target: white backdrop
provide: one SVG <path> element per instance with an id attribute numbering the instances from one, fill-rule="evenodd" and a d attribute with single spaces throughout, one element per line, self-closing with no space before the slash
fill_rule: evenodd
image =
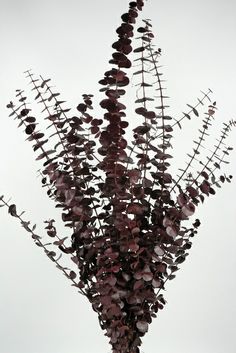
<path id="1" fill-rule="evenodd" d="M 0 27 L 1 61 L 0 107 L 1 115 L 0 144 L 1 157 L 0 174 L 1 178 L 0 193 L 12 198 L 18 209 L 26 211 L 26 219 L 36 223 L 43 234 L 43 221 L 56 216 L 60 223 L 60 216 L 46 196 L 36 175 L 40 165 L 35 160 L 35 156 L 24 134 L 8 116 L 5 106 L 14 96 L 14 90 L 18 88 L 29 88 L 22 72 L 32 67 L 35 72 L 51 78 L 70 106 L 75 107 L 83 93 L 96 93 L 99 88 L 97 82 L 109 67 L 107 63 L 112 52 L 111 45 L 116 39 L 115 30 L 119 23 L 120 15 L 126 11 L 129 2 L 125 0 L 72 0 L 68 1 L 62 0 L 0 0 Z M 168 303 L 157 319 L 153 322 L 141 348 L 146 353 L 235 353 L 236 341 L 236 282 L 234 273 L 236 266 L 235 208 L 236 180 L 231 185 L 227 185 L 201 207 L 198 214 L 202 224 L 187 261 L 183 264 L 175 281 L 169 284 L 165 296 Z M 6 208 L 0 208 L 0 239 L 1 243 L 0 268 L 0 353 L 108 353 L 110 348 L 98 324 L 96 316 L 85 299 L 76 292 L 54 266 L 33 243 L 28 235 L 15 219 L 8 216 Z M 182 112 L 185 108 L 185 103 L 193 103 L 201 90 L 213 89 L 219 110 L 216 117 L 215 127 L 219 134 L 222 122 L 235 117 L 236 47 L 235 41 L 236 29 L 236 3 L 232 0 L 208 0 L 188 1 L 184 0 L 163 2 L 149 0 L 145 5 L 142 18 L 151 18 L 156 35 L 156 42 L 163 50 L 162 62 L 173 112 Z M 179 156 L 176 161 L 180 167 L 184 165 L 186 146 L 196 135 L 196 122 L 186 122 L 187 133 L 183 139 L 177 131 L 174 153 Z M 236 158 L 234 150 L 231 155 L 232 165 L 226 169 L 236 176 Z M 234 130 L 229 140 L 234 145 L 236 135 Z M 63 224 L 58 224 L 59 233 L 64 232 Z"/>

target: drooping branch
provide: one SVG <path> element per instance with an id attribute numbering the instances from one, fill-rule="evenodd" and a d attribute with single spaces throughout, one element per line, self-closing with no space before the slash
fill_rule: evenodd
<path id="1" fill-rule="evenodd" d="M 23 212 L 19 214 L 17 213 L 15 204 L 10 204 L 4 200 L 4 196 L 0 196 L 0 201 L 3 205 L 7 207 L 10 215 L 17 218 L 20 222 L 24 229 L 30 234 L 36 245 L 42 248 L 49 259 L 55 263 L 57 268 L 74 284 L 71 284 L 77 288 L 79 293 L 86 296 L 86 292 L 81 287 L 81 283 L 76 281 L 75 279 L 77 276 L 75 272 L 67 268 L 62 266 L 59 261 L 61 259 L 62 253 L 58 256 L 56 252 L 48 249 L 48 246 L 52 245 L 52 243 L 43 243 L 42 237 L 35 233 L 36 225 L 30 226 L 30 221 L 25 221 L 22 217 Z M 52 234 L 52 227 L 49 227 L 51 233 L 49 237 L 56 236 L 56 230 L 54 225 L 54 234 Z M 58 242 L 53 245 L 58 245 L 58 243 L 63 244 L 63 240 L 57 236 Z"/>

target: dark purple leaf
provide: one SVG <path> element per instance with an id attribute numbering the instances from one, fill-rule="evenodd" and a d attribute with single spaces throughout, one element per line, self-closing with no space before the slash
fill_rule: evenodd
<path id="1" fill-rule="evenodd" d="M 31 124 L 27 126 L 25 130 L 25 133 L 29 135 L 33 133 L 35 129 L 36 125 L 35 124 Z"/>
<path id="2" fill-rule="evenodd" d="M 17 217 L 16 209 L 16 205 L 14 204 L 13 204 L 9 206 L 8 213 L 12 216 Z"/>
<path id="3" fill-rule="evenodd" d="M 145 115 L 147 113 L 147 109 L 143 107 L 138 107 L 140 108 L 136 108 L 135 111 L 137 114 L 141 115 Z"/>
<path id="4" fill-rule="evenodd" d="M 145 47 L 139 47 L 135 49 L 132 51 L 135 53 L 143 52 L 145 49 Z"/>
<path id="5" fill-rule="evenodd" d="M 30 123 L 34 123 L 36 121 L 35 117 L 29 116 L 25 118 L 24 121 Z"/>
<path id="6" fill-rule="evenodd" d="M 145 33 L 149 30 L 143 27 L 140 27 L 136 30 L 140 33 Z"/>
<path id="7" fill-rule="evenodd" d="M 145 333 L 148 331 L 148 323 L 145 321 L 138 321 L 136 325 L 137 328 L 140 332 Z"/>
<path id="8" fill-rule="evenodd" d="M 48 251 L 47 253 L 48 257 L 52 258 L 56 256 L 57 255 L 56 252 L 52 251 Z"/>
<path id="9" fill-rule="evenodd" d="M 178 233 L 178 228 L 177 230 L 176 226 L 172 225 L 169 225 L 168 227 L 167 225 L 166 232 L 171 238 L 175 239 Z"/>
<path id="10" fill-rule="evenodd" d="M 69 276 L 71 280 L 74 280 L 77 276 L 75 272 L 74 271 L 70 271 Z"/>
<path id="11" fill-rule="evenodd" d="M 147 126 L 141 125 L 143 126 L 139 126 L 132 130 L 134 131 L 134 132 L 139 134 L 142 135 L 146 134 L 150 129 L 150 128 L 151 127 Z"/>
<path id="12" fill-rule="evenodd" d="M 199 193 L 198 192 L 195 188 L 191 186 L 187 186 L 186 189 L 189 193 L 189 195 L 193 198 L 197 197 Z"/>
<path id="13" fill-rule="evenodd" d="M 189 201 L 189 199 L 187 195 L 183 193 L 182 193 L 178 195 L 177 200 L 178 204 L 182 207 L 183 206 Z"/>
<path id="14" fill-rule="evenodd" d="M 187 204 L 186 204 L 182 207 L 181 211 L 182 209 L 183 214 L 187 217 L 192 216 L 194 214 L 195 210 L 195 205 L 194 207 L 193 203 L 189 203 Z"/>
<path id="15" fill-rule="evenodd" d="M 200 190 L 205 194 L 207 195 L 209 194 L 210 186 L 210 185 L 205 179 L 200 186 Z"/>
<path id="16" fill-rule="evenodd" d="M 157 279 L 153 279 L 152 282 L 152 286 L 155 288 L 160 288 L 161 286 L 161 281 Z"/>
<path id="17" fill-rule="evenodd" d="M 77 107 L 77 110 L 82 113 L 84 113 L 87 109 L 87 108 L 86 104 L 81 103 L 81 105 L 80 103 Z"/>
<path id="18" fill-rule="evenodd" d="M 31 110 L 24 108 L 26 109 L 21 110 L 20 115 L 21 113 L 22 118 L 23 117 L 27 116 L 30 111 Z"/>
<path id="19" fill-rule="evenodd" d="M 202 171 L 201 174 L 207 181 L 209 178 L 208 174 L 204 171 Z"/>
<path id="20" fill-rule="evenodd" d="M 155 245 L 154 252 L 159 256 L 163 256 L 165 252 L 163 251 L 165 250 L 161 249 L 161 247 L 157 245 L 156 247 Z"/>

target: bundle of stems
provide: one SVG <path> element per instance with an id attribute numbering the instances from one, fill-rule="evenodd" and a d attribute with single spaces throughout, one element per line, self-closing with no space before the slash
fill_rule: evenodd
<path id="1" fill-rule="evenodd" d="M 190 223 L 189 218 L 193 216 L 198 205 L 215 192 L 226 181 L 230 182 L 231 178 L 220 171 L 232 148 L 226 144 L 227 137 L 235 121 L 224 124 L 221 133 L 212 149 L 206 149 L 217 109 L 215 102 L 211 100 L 212 90 L 203 91 L 195 104 L 188 104 L 187 111 L 176 117 L 170 116 L 167 96 L 160 64 L 161 49 L 154 46 L 153 41 L 154 37 L 150 20 L 144 20 L 142 25 L 135 29 L 137 19 L 144 5 L 142 0 L 130 2 L 128 12 L 121 15 L 122 23 L 117 29 L 118 39 L 112 46 L 114 50 L 110 61 L 111 67 L 99 82 L 104 96 L 100 104 L 105 114 L 94 113 L 93 94 L 83 94 L 83 101 L 78 104 L 76 117 L 51 85 L 51 80 L 35 76 L 30 69 L 26 72 L 35 100 L 42 108 L 42 114 L 52 132 L 49 137 L 39 129 L 40 123 L 31 110 L 27 96 L 23 90 L 17 90 L 15 102 L 11 101 L 7 106 L 10 111 L 10 116 L 17 120 L 27 136 L 27 140 L 33 142 L 33 150 L 38 154 L 36 159 L 43 163 L 40 173 L 42 184 L 48 195 L 62 211 L 62 219 L 71 230 L 71 241 L 58 235 L 54 219 L 47 220 L 45 228 L 50 241 L 45 241 L 36 233 L 36 226 L 25 220 L 15 205 L 6 200 L 4 196 L 0 197 L 1 206 L 6 206 L 11 216 L 15 217 L 58 269 L 70 280 L 79 293 L 87 297 L 98 317 L 101 327 L 109 338 L 113 353 L 138 353 L 141 341 L 153 319 L 166 303 L 162 293 L 168 280 L 174 279 L 181 263 L 185 261 L 200 223 L 199 218 Z M 170 171 L 171 150 L 173 146 L 173 132 L 182 127 L 183 122 L 197 117 L 203 121 L 184 168 L 181 165 L 177 176 Z M 126 107 L 122 100 L 130 84 L 127 71 L 131 71 L 136 79 L 137 95 L 135 102 L 128 102 L 133 116 L 126 116 Z M 64 254 L 77 266 L 77 272 L 61 265 L 61 258 Z M 127 137 L 130 120 L 135 121 L 131 142 Z M 204 161 L 202 155 L 203 150 L 209 151 Z M 133 62 L 128 58 L 133 52 Z M 136 36 L 135 47 L 132 40 Z"/>

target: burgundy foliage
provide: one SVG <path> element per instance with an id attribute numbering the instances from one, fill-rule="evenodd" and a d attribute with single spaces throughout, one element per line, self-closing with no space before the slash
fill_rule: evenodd
<path id="1" fill-rule="evenodd" d="M 161 52 L 152 45 L 153 36 L 150 20 L 143 21 L 143 25 L 137 29 L 138 47 L 133 48 L 134 25 L 144 5 L 142 0 L 130 2 L 128 11 L 121 16 L 122 22 L 117 29 L 118 38 L 112 45 L 114 51 L 110 60 L 111 67 L 99 82 L 104 96 L 100 104 L 105 113 L 102 117 L 93 113 L 93 95 L 84 93 L 82 102 L 77 105 L 77 114 L 73 115 L 50 85 L 50 79 L 36 78 L 30 71 L 26 72 L 37 102 L 41 105 L 44 116 L 53 132 L 48 138 L 38 128 L 38 123 L 30 108 L 23 90 L 17 90 L 16 96 L 18 103 L 9 102 L 10 116 L 14 117 L 24 129 L 28 140 L 33 142 L 33 150 L 38 154 L 36 159 L 43 161 L 43 168 L 40 172 L 43 186 L 50 197 L 62 211 L 62 219 L 72 231 L 71 244 L 66 245 L 67 239 L 58 237 L 54 219 L 46 221 L 46 230 L 51 245 L 45 245 L 34 231 L 36 227 L 23 220 L 14 204 L 10 204 L 1 197 L 1 203 L 8 207 L 10 215 L 17 217 L 36 243 L 66 276 L 80 292 L 87 297 L 98 317 L 100 324 L 111 344 L 113 353 L 138 353 L 142 338 L 148 330 L 150 324 L 166 303 L 161 291 L 165 288 L 166 281 L 174 279 L 180 264 L 184 262 L 192 245 L 191 239 L 196 233 L 201 221 L 197 219 L 190 225 L 188 219 L 195 213 L 197 206 L 201 203 L 226 181 L 230 181 L 231 177 L 221 173 L 221 167 L 232 148 L 226 146 L 225 140 L 235 121 L 225 124 L 213 150 L 207 157 L 206 162 L 197 159 L 204 145 L 216 111 L 216 103 L 210 101 L 210 90 L 194 105 L 188 105 L 188 111 L 178 119 L 169 116 L 167 100 L 158 62 Z M 208 99 L 209 105 L 204 115 L 199 137 L 194 143 L 194 148 L 188 156 L 189 160 L 178 176 L 173 175 L 170 169 L 172 133 L 176 127 L 180 127 L 183 119 L 201 118 L 199 110 Z M 126 71 L 133 65 L 129 56 L 131 52 L 135 53 L 134 61 L 139 67 L 133 74 L 137 80 L 138 94 L 131 118 L 126 116 L 126 107 L 122 101 L 130 81 Z M 66 254 L 78 268 L 77 273 L 60 265 L 59 261 L 61 254 Z M 136 124 L 134 128 L 132 141 L 127 140 L 127 129 L 134 119 Z M 53 136 L 58 139 L 54 147 L 50 146 Z M 194 161 L 198 163 L 197 170 L 190 169 Z M 48 250 L 53 245 L 57 250 Z"/>

